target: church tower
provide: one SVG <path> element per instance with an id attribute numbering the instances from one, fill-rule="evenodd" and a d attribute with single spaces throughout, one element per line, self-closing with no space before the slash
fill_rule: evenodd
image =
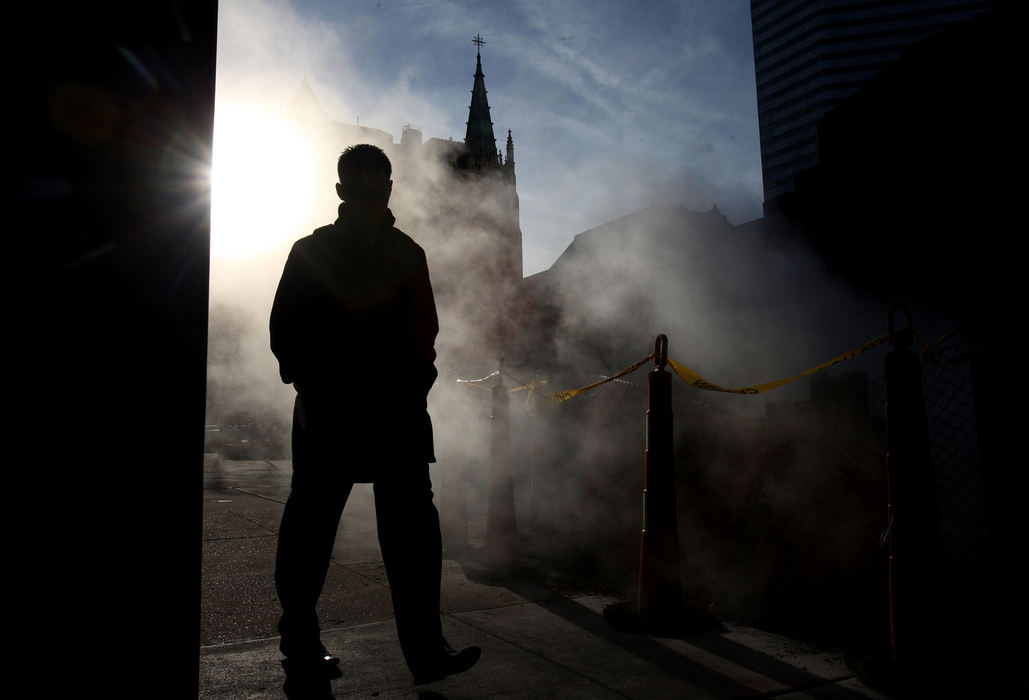
<path id="1" fill-rule="evenodd" d="M 513 139 L 509 128 L 506 146 L 506 160 L 498 148 L 490 112 L 481 59 L 481 46 L 485 43 L 485 39 L 478 35 L 472 41 L 477 45 L 476 66 L 468 119 L 466 123 L 465 152 L 457 163 L 459 169 L 480 171 L 485 170 L 504 172 L 513 182 L 514 172 Z"/>
<path id="2" fill-rule="evenodd" d="M 481 63 L 481 45 L 486 41 L 478 35 L 472 40 L 477 46 L 477 62 L 466 130 L 465 143 L 467 151 L 463 165 L 467 169 L 481 170 L 497 168 L 499 162 L 498 151 L 491 118 Z"/>
<path id="3" fill-rule="evenodd" d="M 477 34 L 473 41 L 477 46 L 476 65 L 463 152 L 455 164 L 456 169 L 466 175 L 470 183 L 477 179 L 479 187 L 487 189 L 483 194 L 495 203 L 493 216 L 483 223 L 494 232 L 498 270 L 508 283 L 515 285 L 520 281 L 523 273 L 519 205 L 516 186 L 513 137 L 509 128 L 506 143 L 506 159 L 498 148 L 488 102 L 481 57 L 481 46 L 487 42 Z"/>
<path id="4" fill-rule="evenodd" d="M 482 359 L 495 365 L 512 334 L 511 312 L 523 275 L 522 244 L 514 167 L 514 143 L 511 131 L 507 131 L 506 153 L 499 150 L 486 89 L 481 52 L 485 40 L 476 34 L 476 64 L 463 142 L 430 139 L 421 150 L 425 157 L 440 164 L 445 172 L 432 169 L 422 188 L 431 206 L 421 208 L 428 215 L 410 226 L 421 238 L 430 260 L 441 323 L 439 350 L 444 356 Z M 460 347 L 447 352 L 448 339 L 461 338 Z"/>

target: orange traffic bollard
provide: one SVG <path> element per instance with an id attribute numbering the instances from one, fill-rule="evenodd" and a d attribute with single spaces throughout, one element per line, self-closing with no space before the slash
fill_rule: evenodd
<path id="1" fill-rule="evenodd" d="M 684 597 L 681 575 L 677 515 L 677 497 L 671 401 L 671 374 L 666 371 L 668 345 L 666 336 L 662 334 L 655 341 L 655 367 L 648 376 L 647 441 L 644 454 L 644 525 L 641 535 L 638 597 L 635 607 L 630 603 L 619 603 L 605 607 L 604 616 L 614 628 L 628 632 L 681 634 L 719 629 L 722 624 L 709 611 Z"/>
<path id="2" fill-rule="evenodd" d="M 648 375 L 647 440 L 644 459 L 644 526 L 642 531 L 637 612 L 644 615 L 657 616 L 679 610 L 682 600 L 682 591 L 679 550 L 671 401 L 671 374 L 665 370 L 667 359 L 667 337 L 662 334 L 657 337 L 655 344 L 655 367 Z"/>

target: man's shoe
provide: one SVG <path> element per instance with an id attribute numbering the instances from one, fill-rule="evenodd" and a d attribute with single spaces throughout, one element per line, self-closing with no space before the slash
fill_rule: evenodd
<path id="1" fill-rule="evenodd" d="M 317 679 L 287 677 L 282 689 L 287 700 L 332 700 L 333 696 L 331 688 L 330 680 L 325 678 Z"/>
<path id="2" fill-rule="evenodd" d="M 340 659 L 329 652 L 319 638 L 313 641 L 308 641 L 304 644 L 298 645 L 294 642 L 289 644 L 284 644 L 280 642 L 280 650 L 285 658 L 320 659 L 328 663 L 339 665 Z"/>
<path id="3" fill-rule="evenodd" d="M 320 648 L 318 656 L 323 662 L 336 665 L 338 666 L 340 662 L 340 659 L 329 652 L 323 644 L 320 644 Z"/>
<path id="4" fill-rule="evenodd" d="M 282 660 L 281 664 L 288 679 L 296 679 L 301 681 L 312 680 L 330 680 L 342 677 L 343 674 L 338 665 L 339 659 L 326 654 L 321 656 L 289 657 Z"/>
<path id="5" fill-rule="evenodd" d="M 419 685 L 439 681 L 451 675 L 455 675 L 468 670 L 478 661 L 481 655 L 481 649 L 477 646 L 470 646 L 458 652 L 453 649 L 444 641 L 438 655 L 431 661 L 413 671 L 414 684 Z"/>

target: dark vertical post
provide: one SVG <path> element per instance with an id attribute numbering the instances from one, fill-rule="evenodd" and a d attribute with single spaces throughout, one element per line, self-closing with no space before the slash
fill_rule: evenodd
<path id="1" fill-rule="evenodd" d="M 528 517 L 524 520 L 527 524 L 526 529 L 530 532 L 534 532 L 536 497 L 536 483 L 537 425 L 539 401 L 533 392 L 526 399 L 531 409 L 530 422 L 531 433 L 530 437 L 528 505 Z M 536 390 L 539 385 L 539 378 L 538 374 L 533 378 L 532 392 Z"/>
<path id="2" fill-rule="evenodd" d="M 644 519 L 641 540 L 638 598 L 635 607 L 629 602 L 617 603 L 604 608 L 604 616 L 613 627 L 622 631 L 677 635 L 721 628 L 721 623 L 709 610 L 684 597 L 681 574 L 677 516 L 678 501 L 676 484 L 671 399 L 671 374 L 664 370 L 668 357 L 667 336 L 657 335 L 655 343 L 655 368 L 648 374 L 648 394 L 643 500 Z"/>
<path id="3" fill-rule="evenodd" d="M 655 340 L 655 367 L 648 376 L 647 441 L 645 451 L 644 500 L 644 520 L 641 541 L 638 605 L 637 611 L 642 615 L 653 616 L 680 612 L 682 603 L 682 591 L 677 522 L 677 506 L 672 426 L 671 391 L 671 374 L 664 369 L 667 361 L 667 337 L 662 334 Z"/>
<path id="4" fill-rule="evenodd" d="M 514 492 L 510 443 L 510 394 L 503 381 L 503 359 L 501 359 L 497 385 L 492 390 L 491 431 L 491 456 L 488 489 L 486 548 L 487 565 L 493 570 L 510 570 L 517 561 L 519 554 L 514 499 Z"/>
<path id="5" fill-rule="evenodd" d="M 989 549 L 987 568 L 983 575 L 983 590 L 990 590 L 990 595 L 982 601 L 984 614 L 976 619 L 975 632 L 1003 638 L 1002 630 L 1029 620 L 1029 598 L 1024 594 L 1029 588 L 1029 577 L 1022 565 L 1026 528 L 1026 496 L 1029 492 L 1029 470 L 1018 466 L 1018 455 L 1024 453 L 1021 411 L 1013 409 L 1011 402 L 1012 378 L 1011 374 L 1012 356 L 1000 340 L 1006 330 L 1005 320 L 993 315 L 999 312 L 985 306 L 982 315 L 971 322 L 972 333 L 969 344 L 977 349 L 971 360 L 971 372 L 974 389 L 975 418 L 979 444 Z"/>
<path id="6" fill-rule="evenodd" d="M 464 552 L 468 546 L 467 476 L 468 472 L 467 453 L 465 440 L 451 437 L 443 444 L 437 443 L 437 456 L 441 458 L 443 466 L 439 473 L 442 487 L 440 491 L 440 514 L 442 531 L 445 549 L 451 552 Z M 454 395 L 457 386 L 455 374 L 452 369 L 446 369 L 446 380 L 440 385 L 440 392 L 443 396 L 442 405 L 448 406 L 460 399 Z"/>
<path id="7" fill-rule="evenodd" d="M 922 389 L 920 361 L 909 349 L 913 338 L 910 314 L 902 306 L 890 310 L 888 321 L 888 339 L 893 348 L 885 358 L 887 436 L 888 440 L 887 471 L 888 484 L 889 598 L 890 639 L 892 660 L 900 665 L 918 661 L 922 654 L 928 654 L 936 637 L 935 619 L 941 616 L 939 591 L 942 585 L 941 544 L 934 478 L 929 451 L 928 424 Z M 903 329 L 894 330 L 894 315 L 897 310 L 904 312 L 906 323 Z"/>

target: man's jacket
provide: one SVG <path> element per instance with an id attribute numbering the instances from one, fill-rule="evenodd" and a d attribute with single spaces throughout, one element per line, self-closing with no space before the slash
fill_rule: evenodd
<path id="1" fill-rule="evenodd" d="M 431 423 L 426 408 L 426 396 L 436 378 L 434 341 L 438 331 L 438 321 L 424 250 L 393 224 L 395 219 L 388 211 L 379 230 L 369 235 L 358 232 L 345 219 L 345 206 L 341 206 L 338 220 L 297 241 L 289 254 L 273 303 L 270 321 L 271 349 L 278 360 L 282 382 L 294 384 L 299 394 L 294 419 L 294 470 L 300 457 L 329 464 L 318 468 L 357 470 L 362 476 L 357 481 L 374 481 L 368 470 L 383 461 L 434 461 Z M 305 450 L 298 455 L 298 438 Z"/>

